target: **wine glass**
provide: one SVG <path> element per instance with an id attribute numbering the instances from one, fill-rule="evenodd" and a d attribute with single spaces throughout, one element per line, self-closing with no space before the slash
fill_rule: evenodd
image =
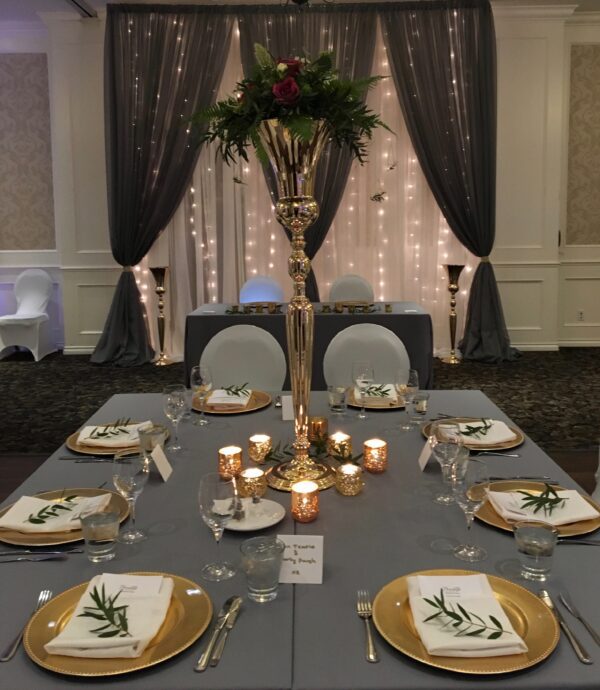
<path id="1" fill-rule="evenodd" d="M 226 525 L 234 515 L 237 505 L 236 488 L 233 479 L 225 480 L 217 473 L 208 473 L 201 478 L 198 495 L 200 513 L 202 518 L 212 531 L 217 545 L 220 543 Z M 204 578 L 211 581 L 220 581 L 228 579 L 235 575 L 235 569 L 228 563 L 215 562 L 205 565 L 202 569 L 201 573 Z"/>
<path id="2" fill-rule="evenodd" d="M 172 452 L 182 451 L 182 447 L 179 443 L 178 438 L 178 426 L 187 409 L 187 391 L 185 386 L 177 384 L 166 387 L 163 391 L 163 407 L 165 414 L 172 424 L 174 433 L 173 443 L 169 446 Z"/>
<path id="3" fill-rule="evenodd" d="M 199 399 L 200 409 L 200 414 L 196 416 L 193 423 L 197 426 L 207 426 L 212 422 L 204 415 L 206 401 L 212 389 L 212 380 L 211 373 L 208 367 L 201 365 L 192 367 L 190 375 L 190 385 L 193 397 Z"/>
<path id="4" fill-rule="evenodd" d="M 444 486 L 444 491 L 434 497 L 434 501 L 441 505 L 449 505 L 455 502 L 454 496 L 451 490 L 451 472 L 453 464 L 458 458 L 463 447 L 463 439 L 460 433 L 460 429 L 458 424 L 442 420 L 431 424 L 429 433 L 428 440 L 432 448 L 432 454 L 439 464 L 442 471 L 442 478 Z"/>
<path id="5" fill-rule="evenodd" d="M 460 507 L 465 515 L 468 535 L 476 513 L 487 499 L 487 490 L 489 486 L 489 479 L 487 467 L 483 461 L 467 458 L 457 460 L 454 466 L 454 470 L 450 473 L 455 501 Z M 462 544 L 454 549 L 454 556 L 462 561 L 475 562 L 483 560 L 487 557 L 487 552 L 482 547 L 470 544 Z"/>
<path id="6" fill-rule="evenodd" d="M 131 526 L 119 535 L 118 541 L 128 544 L 133 544 L 146 539 L 145 533 L 136 528 L 135 517 L 135 511 L 137 498 L 141 494 L 149 476 L 149 469 L 144 457 L 140 455 L 131 455 L 129 451 L 116 452 L 113 459 L 112 478 L 115 488 L 128 502 L 131 520 Z"/>
<path id="7" fill-rule="evenodd" d="M 413 425 L 410 413 L 410 406 L 415 396 L 419 390 L 419 379 L 417 370 L 409 369 L 408 378 L 406 378 L 405 370 L 399 370 L 397 374 L 396 389 L 399 396 L 403 398 L 405 405 L 405 414 L 401 423 L 401 431 L 408 431 L 412 429 Z"/>
<path id="8" fill-rule="evenodd" d="M 374 383 L 374 370 L 370 362 L 366 360 L 354 361 L 352 367 L 352 378 L 359 390 L 360 394 L 360 400 L 361 408 L 357 416 L 358 419 L 366 419 L 367 415 L 365 411 L 365 400 L 367 389 Z"/>

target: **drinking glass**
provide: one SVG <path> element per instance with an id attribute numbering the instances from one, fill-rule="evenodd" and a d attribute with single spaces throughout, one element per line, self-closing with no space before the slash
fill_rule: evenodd
<path id="1" fill-rule="evenodd" d="M 523 521 L 517 523 L 513 526 L 515 539 L 521 564 L 521 576 L 526 579 L 543 582 L 547 580 L 551 569 L 553 553 L 557 542 L 558 532 L 557 528 L 547 523 L 532 521 Z"/>
<path id="2" fill-rule="evenodd" d="M 347 391 L 346 387 L 340 386 L 330 385 L 327 387 L 328 395 L 329 409 L 333 413 L 341 416 L 345 414 L 346 406 L 346 399 Z"/>
<path id="3" fill-rule="evenodd" d="M 365 400 L 367 389 L 374 383 L 374 370 L 370 362 L 366 360 L 359 360 L 352 363 L 352 378 L 359 390 L 361 401 L 360 399 L 361 408 L 357 416 L 358 419 L 366 419 L 367 415 L 365 411 Z"/>
<path id="4" fill-rule="evenodd" d="M 101 512 L 86 515 L 80 518 L 81 528 L 84 539 L 86 555 L 91 562 L 98 563 L 112 560 L 116 554 L 116 543 L 118 538 L 119 526 L 119 515 L 115 512 Z"/>
<path id="5" fill-rule="evenodd" d="M 475 514 L 487 499 L 487 490 L 489 486 L 489 478 L 486 464 L 479 460 L 471 459 L 467 456 L 456 461 L 451 476 L 455 501 L 465 514 L 468 535 L 470 535 L 470 530 Z M 462 561 L 477 562 L 487 558 L 487 551 L 481 547 L 467 543 L 460 545 L 454 549 L 454 556 Z"/>
<path id="6" fill-rule="evenodd" d="M 163 391 L 163 407 L 165 414 L 172 424 L 174 433 L 173 443 L 170 446 L 170 452 L 176 452 L 181 451 L 183 447 L 179 444 L 178 437 L 178 425 L 186 411 L 187 407 L 187 391 L 185 386 L 181 385 L 173 385 L 166 387 Z"/>
<path id="7" fill-rule="evenodd" d="M 435 496 L 434 501 L 441 505 L 451 505 L 455 500 L 451 487 L 451 471 L 453 463 L 457 460 L 461 452 L 463 445 L 463 441 L 458 424 L 454 423 L 450 423 L 442 420 L 431 424 L 428 439 L 432 449 L 432 455 L 440 465 L 442 472 L 442 477 L 444 488 L 443 492 Z"/>
<path id="8" fill-rule="evenodd" d="M 195 415 L 193 424 L 201 427 L 209 425 L 211 422 L 205 415 L 205 405 L 212 388 L 212 379 L 210 369 L 205 366 L 200 365 L 192 367 L 190 375 L 190 385 L 193 397 L 199 400 L 200 406 L 200 415 Z"/>
<path id="9" fill-rule="evenodd" d="M 404 370 L 398 370 L 396 378 L 396 388 L 399 398 L 400 396 L 404 399 L 405 407 L 405 412 L 400 425 L 402 431 L 408 431 L 412 429 L 414 425 L 410 411 L 410 407 L 413 400 L 419 389 L 418 371 L 410 368 L 407 380 Z"/>
<path id="10" fill-rule="evenodd" d="M 240 550 L 242 554 L 241 566 L 246 576 L 249 599 L 261 603 L 272 601 L 277 597 L 279 578 L 285 546 L 284 542 L 272 536 L 262 536 L 249 539 L 241 543 Z"/>
<path id="11" fill-rule="evenodd" d="M 225 527 L 232 518 L 236 509 L 237 501 L 236 488 L 233 479 L 225 480 L 217 473 L 208 473 L 201 478 L 198 494 L 199 508 L 202 519 L 211 530 L 217 544 L 221 541 Z M 231 564 L 224 562 L 214 562 L 204 566 L 200 572 L 205 579 L 212 581 L 220 581 L 228 579 L 234 576 L 236 571 Z"/>
<path id="12" fill-rule="evenodd" d="M 135 511 L 137 498 L 141 494 L 148 479 L 149 469 L 142 455 L 127 455 L 128 451 L 116 452 L 113 459 L 113 483 L 117 491 L 128 501 L 131 520 L 130 527 L 121 533 L 118 539 L 121 543 L 132 544 L 146 539 L 145 533 L 136 528 L 136 520 Z"/>
<path id="13" fill-rule="evenodd" d="M 159 445 L 163 446 L 165 442 L 166 430 L 164 426 L 151 424 L 147 426 L 140 428 L 138 432 L 140 441 L 140 449 L 143 455 L 147 467 L 150 469 L 153 464 L 152 453 L 155 447 Z"/>

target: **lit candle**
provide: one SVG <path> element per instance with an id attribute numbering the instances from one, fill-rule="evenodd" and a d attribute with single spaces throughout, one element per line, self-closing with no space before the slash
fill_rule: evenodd
<path id="1" fill-rule="evenodd" d="M 235 446 L 230 446 L 219 449 L 218 453 L 219 461 L 219 465 L 218 469 L 220 476 L 224 479 L 230 479 L 239 475 L 242 470 L 242 448 Z"/>
<path id="2" fill-rule="evenodd" d="M 351 463 L 345 463 L 336 470 L 336 480 L 335 485 L 338 492 L 343 495 L 350 496 L 358 495 L 364 487 L 364 483 L 362 479 L 362 468 Z"/>
<path id="3" fill-rule="evenodd" d="M 319 503 L 318 486 L 316 482 L 310 481 L 301 481 L 292 485 L 291 512 L 294 519 L 299 522 L 306 523 L 313 521 L 317 518 L 319 511 Z"/>
<path id="4" fill-rule="evenodd" d="M 368 471 L 374 473 L 380 473 L 385 471 L 387 467 L 387 443 L 380 439 L 371 439 L 364 442 L 364 468 Z"/>
<path id="5" fill-rule="evenodd" d="M 251 497 L 254 499 L 258 499 L 266 494 L 267 486 L 265 473 L 261 469 L 252 467 L 244 470 L 240 474 L 238 481 L 238 486 L 240 497 Z"/>
<path id="6" fill-rule="evenodd" d="M 250 437 L 248 443 L 248 450 L 250 459 L 259 464 L 263 464 L 267 455 L 272 450 L 272 441 L 271 437 L 265 434 L 257 434 Z"/>
<path id="7" fill-rule="evenodd" d="M 352 451 L 352 443 L 351 438 L 349 435 L 342 432 L 336 432 L 329 437 L 328 450 L 329 455 L 336 456 L 347 457 L 351 455 Z"/>
<path id="8" fill-rule="evenodd" d="M 308 439 L 311 441 L 316 441 L 327 436 L 328 430 L 328 418 L 321 416 L 308 417 Z"/>

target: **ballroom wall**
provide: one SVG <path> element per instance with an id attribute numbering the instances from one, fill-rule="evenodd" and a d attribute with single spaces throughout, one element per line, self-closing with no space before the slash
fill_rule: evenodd
<path id="1" fill-rule="evenodd" d="M 577 45 L 600 44 L 600 13 L 573 15 L 574 5 L 545 7 L 504 7 L 495 10 L 498 51 L 498 161 L 496 246 L 492 257 L 502 295 L 508 328 L 513 344 L 524 349 L 552 349 L 567 345 L 600 345 L 600 302 L 597 298 L 600 278 L 600 238 L 586 235 L 567 233 L 568 150 L 570 105 L 571 48 L 577 57 Z M 11 282 L 23 266 L 48 266 L 62 286 L 65 321 L 65 352 L 89 353 L 100 335 L 119 273 L 108 245 L 103 126 L 103 20 L 80 20 L 71 12 L 41 15 L 46 28 L 0 27 L 0 53 L 29 52 L 47 53 L 48 58 L 56 250 L 12 252 L 0 249 L 0 285 Z M 559 230 L 564 243 L 559 248 Z"/>

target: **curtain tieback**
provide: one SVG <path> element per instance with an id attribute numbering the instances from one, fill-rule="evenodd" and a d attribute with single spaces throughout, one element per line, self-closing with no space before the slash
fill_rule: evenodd
<path id="1" fill-rule="evenodd" d="M 131 272 L 133 271 L 133 267 L 130 265 L 126 265 L 128 266 L 122 266 L 122 270 L 125 272 Z"/>
<path id="2" fill-rule="evenodd" d="M 488 256 L 483 256 L 485 257 L 480 257 L 480 262 L 483 263 L 490 263 L 490 257 Z"/>

